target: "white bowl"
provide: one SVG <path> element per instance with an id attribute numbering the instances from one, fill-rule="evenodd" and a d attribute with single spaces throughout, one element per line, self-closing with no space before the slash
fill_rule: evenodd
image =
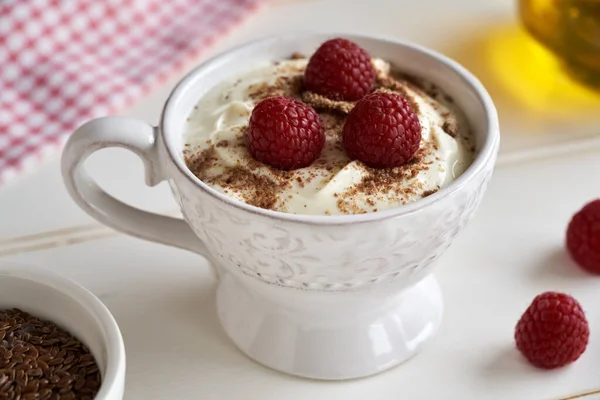
<path id="1" fill-rule="evenodd" d="M 121 400 L 123 397 L 126 365 L 123 339 L 115 320 L 109 311 L 99 299 L 78 283 L 56 274 L 42 269 L 23 265 L 0 263 L 0 309 L 4 309 L 16 307 L 37 317 L 53 322 L 70 333 L 87 346 L 95 358 L 102 376 L 101 387 L 94 400 Z"/>

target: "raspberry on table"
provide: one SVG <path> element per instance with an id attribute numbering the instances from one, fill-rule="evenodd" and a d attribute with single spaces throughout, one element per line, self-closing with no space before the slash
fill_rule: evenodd
<path id="1" fill-rule="evenodd" d="M 419 148 L 421 139 L 421 126 L 418 118 L 408 101 L 403 97 L 393 93 L 376 92 L 366 96 L 358 102 L 349 114 L 343 128 L 343 142 L 348 155 L 353 159 L 357 159 L 369 166 L 375 168 L 389 168 L 399 166 L 411 160 Z"/>
<path id="2" fill-rule="evenodd" d="M 278 169 L 289 170 L 306 167 L 319 157 L 325 142 L 325 135 L 317 112 L 310 106 L 297 100 L 280 96 L 276 96 L 260 101 L 253 110 L 249 121 L 248 142 L 249 151 L 255 159 Z"/>
<path id="3" fill-rule="evenodd" d="M 587 346 L 589 338 L 589 326 L 583 310 L 579 303 L 571 296 L 563 293 L 553 292 L 545 292 L 536 297 L 517 323 L 515 330 L 516 347 L 527 358 L 530 363 L 539 368 L 550 369 L 561 367 L 576 361 L 583 353 Z"/>
<path id="4" fill-rule="evenodd" d="M 304 85 L 306 89 L 334 100 L 355 101 L 371 92 L 376 78 L 376 72 L 368 52 L 355 43 L 343 38 L 336 38 L 324 42 L 310 58 L 304 74 Z"/>
<path id="5" fill-rule="evenodd" d="M 600 199 L 596 199 L 586 205 L 572 217 L 567 229 L 566 236 L 566 247 L 573 260 L 579 265 L 586 270 L 593 273 L 600 274 Z"/>

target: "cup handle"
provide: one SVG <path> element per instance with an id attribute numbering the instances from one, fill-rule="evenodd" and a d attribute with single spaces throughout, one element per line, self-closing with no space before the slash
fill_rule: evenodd
<path id="1" fill-rule="evenodd" d="M 138 155 L 144 163 L 146 184 L 153 187 L 164 180 L 158 155 L 157 136 L 158 129 L 140 120 L 122 117 L 104 117 L 87 122 L 74 132 L 67 142 L 62 154 L 61 165 L 63 180 L 70 195 L 81 208 L 98 221 L 121 232 L 140 238 L 177 247 L 201 254 L 211 261 L 211 257 L 205 246 L 184 220 L 151 213 L 130 206 L 114 198 L 103 190 L 92 180 L 83 167 L 84 161 L 95 151 L 109 147 L 118 147 L 127 149 Z"/>

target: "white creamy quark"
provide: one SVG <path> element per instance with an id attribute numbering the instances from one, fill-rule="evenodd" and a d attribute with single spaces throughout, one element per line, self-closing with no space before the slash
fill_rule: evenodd
<path id="1" fill-rule="evenodd" d="M 413 202 L 440 189 L 460 176 L 473 160 L 473 152 L 469 141 L 470 133 L 466 119 L 452 104 L 427 94 L 412 85 L 404 85 L 402 91 L 414 103 L 422 129 L 420 157 L 408 174 L 408 167 L 398 167 L 384 182 L 378 176 L 384 172 L 371 169 L 356 161 L 349 159 L 342 146 L 340 133 L 326 131 L 326 143 L 320 158 L 308 167 L 284 173 L 254 160 L 245 146 L 244 134 L 253 108 L 258 101 L 254 99 L 257 88 L 276 84 L 281 77 L 299 78 L 308 60 L 300 59 L 260 65 L 240 75 L 237 80 L 220 84 L 203 96 L 189 117 L 185 137 L 186 159 L 191 160 L 209 152 L 214 162 L 208 164 L 200 171 L 189 168 L 213 188 L 240 201 L 253 204 L 256 188 L 229 185 L 226 179 L 218 179 L 233 168 L 239 168 L 253 175 L 266 177 L 278 191 L 275 199 L 267 208 L 287 213 L 321 215 L 339 215 L 381 211 Z M 390 65 L 383 60 L 375 59 L 374 64 L 381 78 L 390 74 Z M 442 128 L 450 117 L 453 121 L 456 134 L 450 135 Z M 324 122 L 338 118 L 332 115 L 323 115 Z M 390 182 L 390 176 L 399 178 Z"/>

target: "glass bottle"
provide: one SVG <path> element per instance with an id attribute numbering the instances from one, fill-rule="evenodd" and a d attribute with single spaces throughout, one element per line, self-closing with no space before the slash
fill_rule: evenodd
<path id="1" fill-rule="evenodd" d="M 577 80 L 596 89 L 600 89 L 600 0 L 519 0 L 519 11 L 521 20 L 528 32 L 538 41 L 546 47 L 560 59 L 566 71 Z"/>

